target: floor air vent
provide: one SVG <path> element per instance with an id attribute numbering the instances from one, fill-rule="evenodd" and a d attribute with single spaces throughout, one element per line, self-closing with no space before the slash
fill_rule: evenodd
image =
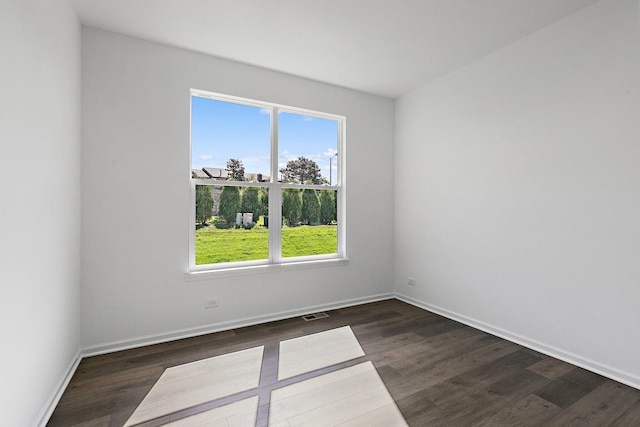
<path id="1" fill-rule="evenodd" d="M 329 315 L 323 312 L 319 312 L 321 313 L 316 313 L 303 316 L 302 315 L 302 319 L 306 321 L 310 321 L 320 319 L 329 317 Z"/>

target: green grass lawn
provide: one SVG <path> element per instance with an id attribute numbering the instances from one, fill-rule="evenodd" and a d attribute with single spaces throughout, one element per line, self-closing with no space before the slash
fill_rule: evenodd
<path id="1" fill-rule="evenodd" d="M 282 229 L 282 253 L 283 257 L 289 257 L 328 254 L 337 253 L 337 225 L 319 225 L 317 226 L 286 227 Z"/>
<path id="2" fill-rule="evenodd" d="M 195 243 L 196 265 L 268 259 L 268 229 L 262 226 L 257 226 L 250 230 L 240 229 L 217 229 L 212 225 L 197 229 L 195 235 Z M 282 257 L 290 257 L 337 253 L 337 225 L 320 225 L 314 226 L 284 227 L 282 231 Z"/>

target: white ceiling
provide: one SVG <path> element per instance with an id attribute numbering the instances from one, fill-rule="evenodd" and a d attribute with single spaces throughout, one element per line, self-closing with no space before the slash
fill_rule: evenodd
<path id="1" fill-rule="evenodd" d="M 316 80 L 393 98 L 423 85 L 597 1 L 591 0 L 170 0 L 72 0 L 83 24 Z"/>

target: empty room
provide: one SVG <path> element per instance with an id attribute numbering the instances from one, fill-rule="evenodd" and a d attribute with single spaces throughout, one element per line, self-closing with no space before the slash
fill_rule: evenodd
<path id="1" fill-rule="evenodd" d="M 1 71 L 1 191 L 2 373 L 0 426 L 25 426 L 633 426 L 640 422 L 640 0 L 346 0 L 340 1 L 2 0 L 0 17 Z"/>

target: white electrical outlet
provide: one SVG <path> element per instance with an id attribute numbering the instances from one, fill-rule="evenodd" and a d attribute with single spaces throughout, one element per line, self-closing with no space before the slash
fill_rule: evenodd
<path id="1" fill-rule="evenodd" d="M 416 280 L 415 278 L 409 277 L 407 283 L 410 286 L 416 286 Z"/>
<path id="2" fill-rule="evenodd" d="M 205 302 L 205 309 L 213 308 L 218 307 L 218 300 L 216 299 L 211 299 L 206 301 Z"/>

